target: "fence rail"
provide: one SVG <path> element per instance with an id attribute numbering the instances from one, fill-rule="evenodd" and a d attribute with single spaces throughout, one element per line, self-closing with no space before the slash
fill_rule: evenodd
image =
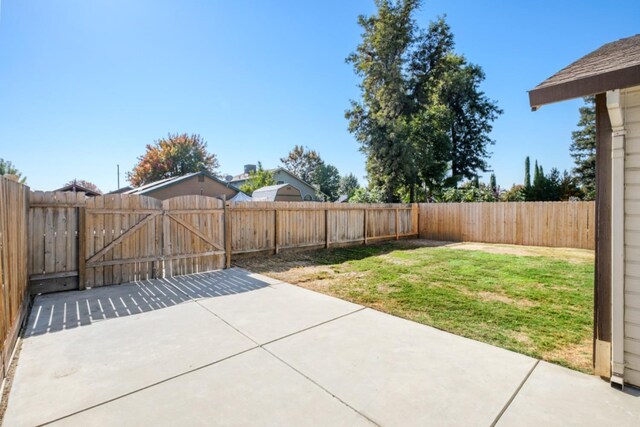
<path id="1" fill-rule="evenodd" d="M 505 203 L 448 203 L 420 204 L 420 238 L 447 241 L 465 241 L 522 245 L 595 249 L 595 202 L 507 202 Z"/>
<path id="2" fill-rule="evenodd" d="M 17 338 L 20 326 L 25 316 L 28 303 L 27 285 L 28 267 L 27 231 L 29 203 L 29 188 L 15 181 L 0 176 L 0 287 L 2 294 L 0 298 L 0 335 L 1 343 L 0 360 L 2 379 L 4 379 Z"/>
<path id="3" fill-rule="evenodd" d="M 83 193 L 31 192 L 29 246 L 30 250 L 29 269 L 31 294 L 123 283 L 129 281 L 187 274 L 230 266 L 233 255 L 253 253 L 274 254 L 289 249 L 365 244 L 371 241 L 418 236 L 418 206 L 397 204 L 357 204 L 342 205 L 330 203 L 292 202 L 271 202 L 225 203 L 217 199 L 201 196 L 182 196 L 162 201 L 142 196 L 117 194 L 85 199 Z"/>
<path id="4" fill-rule="evenodd" d="M 36 293 L 100 286 L 159 277 L 168 277 L 230 266 L 232 257 L 243 254 L 276 254 L 283 250 L 365 244 L 375 241 L 419 236 L 430 240 L 469 241 L 594 249 L 594 202 L 417 204 L 343 204 L 300 202 L 247 202 L 233 203 L 202 196 L 185 196 L 163 201 L 136 195 L 110 195 L 86 199 L 82 193 L 53 193 L 31 192 L 29 217 L 29 259 L 30 291 Z"/>

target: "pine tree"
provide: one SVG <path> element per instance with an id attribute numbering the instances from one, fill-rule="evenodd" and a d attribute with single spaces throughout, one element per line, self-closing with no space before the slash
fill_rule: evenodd
<path id="1" fill-rule="evenodd" d="M 584 198 L 592 201 L 595 197 L 595 185 L 596 133 L 595 110 L 595 97 L 584 97 L 585 105 L 579 108 L 580 118 L 578 124 L 579 129 L 572 133 L 572 141 L 570 149 L 571 155 L 574 158 L 575 166 L 573 170 L 578 184 L 584 194 Z"/>
<path id="2" fill-rule="evenodd" d="M 528 155 L 525 160 L 525 170 L 524 185 L 525 189 L 530 189 L 531 187 L 530 163 L 530 159 Z"/>

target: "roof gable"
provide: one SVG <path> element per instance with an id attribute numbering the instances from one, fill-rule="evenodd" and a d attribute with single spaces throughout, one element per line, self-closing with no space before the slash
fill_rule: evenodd
<path id="1" fill-rule="evenodd" d="M 228 187 L 235 191 L 240 192 L 240 190 L 229 182 L 223 181 L 210 173 L 202 170 L 201 172 L 191 173 L 178 177 L 168 178 L 150 183 L 126 192 L 125 194 L 134 194 L 143 195 L 157 190 L 166 188 L 196 176 L 201 175 L 213 180 L 224 186 Z"/>
<path id="2" fill-rule="evenodd" d="M 609 90 L 620 89 L 640 85 L 640 34 L 606 44 L 559 71 L 541 83 L 529 92 L 530 104 L 534 110 L 545 104 L 602 93 Z"/>

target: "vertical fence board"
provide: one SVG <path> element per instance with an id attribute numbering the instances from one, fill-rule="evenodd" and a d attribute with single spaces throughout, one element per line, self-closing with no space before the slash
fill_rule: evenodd
<path id="1" fill-rule="evenodd" d="M 580 202 L 519 202 L 497 203 L 436 203 L 419 205 L 420 237 L 425 239 L 449 241 L 468 241 L 522 245 L 595 249 L 593 222 L 595 206 L 590 200 Z"/>

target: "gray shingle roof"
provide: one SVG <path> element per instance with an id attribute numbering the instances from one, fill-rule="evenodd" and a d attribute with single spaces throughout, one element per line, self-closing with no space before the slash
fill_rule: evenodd
<path id="1" fill-rule="evenodd" d="M 535 89 L 561 84 L 569 81 L 597 75 L 612 71 L 630 67 L 636 65 L 640 65 L 640 34 L 608 43 L 574 62 L 553 75 L 538 85 Z"/>
<path id="2" fill-rule="evenodd" d="M 143 195 L 149 192 L 172 185 L 197 175 L 204 175 L 215 181 L 236 191 L 240 192 L 239 189 L 230 183 L 222 180 L 218 178 L 214 175 L 207 172 L 196 172 L 183 175 L 184 176 L 162 179 L 127 191 L 123 194 L 132 194 Z"/>
<path id="3" fill-rule="evenodd" d="M 606 44 L 569 65 L 545 80 L 529 92 L 529 103 L 534 110 L 543 105 L 555 102 L 607 92 L 611 90 L 628 88 L 640 85 L 640 34 Z"/>

